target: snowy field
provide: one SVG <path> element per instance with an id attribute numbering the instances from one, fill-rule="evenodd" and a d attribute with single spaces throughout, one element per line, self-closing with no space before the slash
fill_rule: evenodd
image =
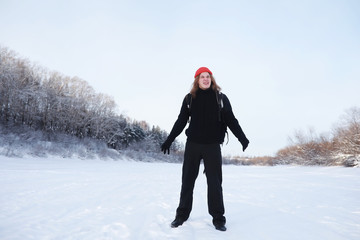
<path id="1" fill-rule="evenodd" d="M 260 240 L 264 239 L 281 240 L 341 240 L 360 240 L 360 168 L 324 167 L 255 167 L 223 166 L 224 183 L 223 187 L 228 231 L 223 232 L 216 231 L 207 212 L 206 187 L 205 176 L 200 174 L 195 188 L 193 211 L 188 221 L 182 226 L 176 229 L 169 228 L 174 217 L 180 190 L 181 165 L 166 163 L 148 163 L 125 161 L 112 161 L 51 158 L 8 158 L 0 156 L 0 240 L 15 239 L 23 240 L 30 239 L 77 239 L 142 239 L 233 239 Z"/>

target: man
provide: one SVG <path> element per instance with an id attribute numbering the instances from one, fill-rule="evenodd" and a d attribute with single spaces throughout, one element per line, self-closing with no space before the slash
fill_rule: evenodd
<path id="1" fill-rule="evenodd" d="M 225 94 L 220 93 L 221 88 L 217 84 L 211 71 L 205 67 L 201 67 L 196 71 L 192 88 L 190 92 L 183 101 L 179 116 L 172 129 L 166 141 L 162 144 L 161 149 L 164 153 L 168 152 L 172 143 L 178 135 L 182 132 L 190 117 L 190 123 L 188 129 L 186 130 L 187 140 L 185 148 L 182 172 L 182 183 L 179 206 L 176 211 L 176 215 L 175 220 L 171 223 L 171 227 L 175 228 L 183 224 L 189 217 L 192 208 L 194 184 L 199 172 L 200 161 L 204 160 L 204 166 L 207 179 L 208 191 L 208 209 L 209 213 L 213 218 L 213 223 L 216 229 L 222 231 L 226 231 L 225 223 L 226 223 L 222 189 L 222 158 L 220 145 L 224 140 L 226 128 L 229 127 L 232 132 L 238 139 L 243 147 L 244 152 L 250 142 L 246 137 L 232 111 L 231 105 Z"/>

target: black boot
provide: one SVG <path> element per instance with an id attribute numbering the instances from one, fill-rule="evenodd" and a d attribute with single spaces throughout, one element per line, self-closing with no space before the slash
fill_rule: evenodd
<path id="1" fill-rule="evenodd" d="M 228 229 L 226 228 L 224 223 L 215 223 L 214 225 L 216 229 L 217 230 L 221 231 L 225 231 Z"/>
<path id="2" fill-rule="evenodd" d="M 183 220 L 179 218 L 175 218 L 175 220 L 171 223 L 171 227 L 174 228 L 176 228 L 184 223 L 184 220 Z"/>

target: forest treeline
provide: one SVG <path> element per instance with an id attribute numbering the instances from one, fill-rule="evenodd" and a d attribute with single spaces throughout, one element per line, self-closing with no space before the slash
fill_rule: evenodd
<path id="1" fill-rule="evenodd" d="M 87 82 L 77 77 L 69 77 L 57 72 L 51 71 L 32 63 L 28 60 L 20 57 L 13 51 L 0 46 L 0 123 L 7 128 L 15 128 L 19 126 L 27 126 L 36 131 L 40 130 L 49 135 L 60 133 L 71 135 L 81 139 L 90 138 L 103 141 L 111 148 L 121 151 L 135 145 L 138 151 L 159 152 L 161 143 L 166 139 L 167 133 L 158 126 L 150 127 L 147 122 L 132 120 L 126 116 L 117 113 L 117 107 L 114 100 L 109 96 L 96 92 Z M 172 146 L 173 151 L 181 150 L 181 144 L 175 142 Z"/>

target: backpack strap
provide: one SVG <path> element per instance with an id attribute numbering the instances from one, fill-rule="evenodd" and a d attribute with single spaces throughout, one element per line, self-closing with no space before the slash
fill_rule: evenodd
<path id="1" fill-rule="evenodd" d="M 218 120 L 221 121 L 221 111 L 223 108 L 224 107 L 223 102 L 223 94 L 221 92 L 217 91 L 216 92 L 216 97 L 219 109 L 218 114 Z"/>
<path id="2" fill-rule="evenodd" d="M 190 92 L 189 94 L 187 94 L 185 98 L 187 107 L 188 108 L 188 112 L 189 116 L 188 123 L 190 123 L 191 117 L 191 112 L 192 100 L 192 96 Z"/>
<path id="3" fill-rule="evenodd" d="M 190 113 L 191 109 L 192 101 L 192 97 L 191 93 L 188 93 L 185 98 L 186 100 L 187 107 Z"/>
<path id="4" fill-rule="evenodd" d="M 219 107 L 218 118 L 220 122 L 225 125 L 225 133 L 227 136 L 227 140 L 226 144 L 228 144 L 229 140 L 229 136 L 228 133 L 227 128 L 223 119 L 221 118 L 223 117 L 222 114 L 222 109 L 224 108 L 223 99 L 223 94 L 221 92 L 217 91 L 216 90 L 216 94 L 217 102 Z"/>

